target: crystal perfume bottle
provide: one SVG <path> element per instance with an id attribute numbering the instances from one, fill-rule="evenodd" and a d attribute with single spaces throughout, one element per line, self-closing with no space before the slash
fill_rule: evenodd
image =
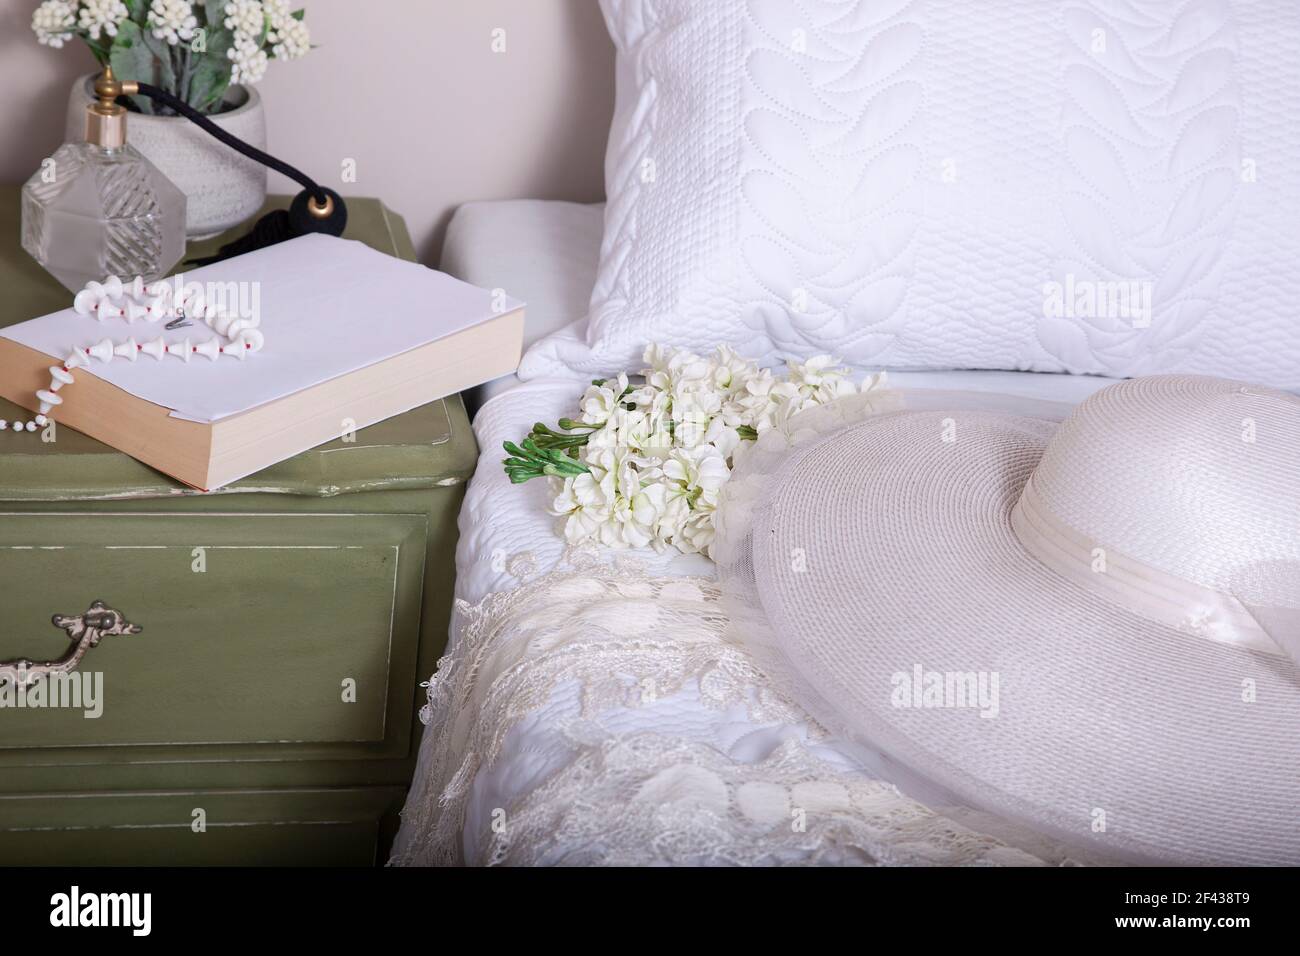
<path id="1" fill-rule="evenodd" d="M 127 110 L 114 102 L 111 69 L 95 86 L 100 99 L 87 107 L 85 142 L 63 144 L 24 185 L 22 192 L 22 246 L 66 288 L 75 292 L 92 280 L 98 281 L 109 275 L 143 276 L 148 282 L 166 276 L 185 251 L 186 196 L 126 140 Z"/>

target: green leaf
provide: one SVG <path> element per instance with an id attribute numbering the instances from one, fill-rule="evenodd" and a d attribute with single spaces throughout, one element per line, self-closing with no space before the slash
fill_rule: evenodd
<path id="1" fill-rule="evenodd" d="M 122 0 L 127 9 L 129 19 L 142 26 L 146 23 L 149 5 L 149 0 Z"/>
<path id="2" fill-rule="evenodd" d="M 136 28 L 139 35 L 138 46 L 142 46 L 152 56 L 157 78 L 156 85 L 167 91 L 177 95 L 184 95 L 177 88 L 177 81 L 172 62 L 171 49 L 165 40 L 154 37 L 147 28 Z M 145 77 L 140 77 L 146 82 L 154 82 Z"/>
<path id="3" fill-rule="evenodd" d="M 227 52 L 233 40 L 233 33 L 223 28 L 209 30 L 207 36 L 208 48 L 203 54 L 193 54 L 198 58 L 194 65 L 189 92 L 189 104 L 205 114 L 214 110 L 220 103 L 229 86 L 231 77 L 231 64 Z"/>
<path id="4" fill-rule="evenodd" d="M 207 23 L 211 30 L 219 27 L 223 27 L 226 16 L 224 9 L 228 0 L 205 0 L 203 5 L 205 10 Z"/>
<path id="5" fill-rule="evenodd" d="M 219 24 L 214 26 L 210 25 L 200 28 L 204 42 L 202 51 L 194 48 L 195 39 L 190 41 L 189 46 L 192 56 L 197 57 L 215 56 L 219 58 L 224 62 L 229 63 L 227 53 L 233 42 L 233 32 Z"/>
<path id="6" fill-rule="evenodd" d="M 124 21 L 118 28 L 118 33 L 109 55 L 109 61 L 118 80 L 152 83 L 154 79 L 155 61 L 154 56 L 144 43 L 140 27 L 132 21 Z M 147 97 L 137 96 L 132 99 L 144 113 L 153 113 L 152 103 Z"/>
<path id="7" fill-rule="evenodd" d="M 291 16 L 295 19 L 301 21 L 305 18 L 305 8 L 301 8 L 295 11 L 292 11 Z"/>
<path id="8" fill-rule="evenodd" d="M 88 36 L 82 35 L 82 39 L 86 44 L 100 67 L 110 64 L 112 38 L 102 33 L 99 41 L 91 40 Z"/>
<path id="9" fill-rule="evenodd" d="M 191 78 L 188 103 L 194 108 L 204 114 L 212 112 L 220 103 L 229 86 L 231 75 L 229 60 L 222 62 L 205 55 L 197 65 Z"/>
<path id="10" fill-rule="evenodd" d="M 736 428 L 739 435 L 742 440 L 756 441 L 758 437 L 758 433 L 754 427 L 747 425 L 741 425 Z"/>

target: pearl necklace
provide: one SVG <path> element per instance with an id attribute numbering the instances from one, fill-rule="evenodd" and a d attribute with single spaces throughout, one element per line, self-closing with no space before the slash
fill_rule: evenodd
<path id="1" fill-rule="evenodd" d="M 140 344 L 132 337 L 117 343 L 106 337 L 92 346 L 74 349 L 62 364 L 49 367 L 51 380 L 48 388 L 35 391 L 39 412 L 32 420 L 9 423 L 0 418 L 0 431 L 32 432 L 51 423 L 50 414 L 64 400 L 58 393 L 65 386 L 73 383 L 72 369 L 89 365 L 92 358 L 106 364 L 116 359 L 135 362 L 142 353 L 160 361 L 168 355 L 187 363 L 197 354 L 215 362 L 220 355 L 242 360 L 263 347 L 265 338 L 257 328 L 258 319 L 232 317 L 216 305 L 205 302 L 201 287 L 189 284 L 174 295 L 166 281 L 147 285 L 139 275 L 126 287 L 117 276 L 109 276 L 104 283 L 90 282 L 75 297 L 73 308 L 80 316 L 93 314 L 100 323 L 110 319 L 124 319 L 129 325 L 141 319 L 150 324 L 168 319 L 165 328 L 170 330 L 189 324 L 188 318 L 197 319 L 212 328 L 219 337 L 194 344 L 189 338 L 169 344 L 161 337 Z"/>

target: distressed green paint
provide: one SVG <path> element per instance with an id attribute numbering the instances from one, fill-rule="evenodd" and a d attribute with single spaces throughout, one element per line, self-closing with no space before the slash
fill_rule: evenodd
<path id="1" fill-rule="evenodd" d="M 190 489 L 135 460 L 72 429 L 56 429 L 56 442 L 42 443 L 39 432 L 19 437 L 0 432 L 0 501 L 74 501 L 152 497 L 225 497 L 255 493 L 327 497 L 358 492 L 405 488 L 428 489 L 463 483 L 471 472 L 476 448 L 461 399 L 458 394 L 356 432 L 355 441 L 334 440 L 210 493 Z M 30 412 L 0 398 L 0 417 L 9 420 L 30 418 Z"/>
<path id="2" fill-rule="evenodd" d="M 459 395 L 360 430 L 354 442 L 331 442 L 213 493 L 194 492 L 104 445 L 66 428 L 51 445 L 35 434 L 0 438 L 0 644 L 0 658 L 56 659 L 68 645 L 49 615 L 81 613 L 100 598 L 145 628 L 140 635 L 108 637 L 83 660 L 83 668 L 104 672 L 105 716 L 87 721 L 77 712 L 0 710 L 0 861 L 8 863 L 372 863 L 384 854 L 414 763 L 424 691 L 417 683 L 433 672 L 446 640 L 452 598 L 457 515 L 478 451 Z M 69 296 L 17 247 L 17 189 L 0 189 L 0 326 L 64 307 Z M 414 259 L 404 224 L 375 200 L 350 200 L 348 237 Z M 210 816 L 206 835 L 189 831 L 192 792 L 201 795 Z M 342 677 L 358 679 L 357 703 L 342 703 Z M 195 547 L 205 547 L 206 572 L 191 570 Z M 23 414 L 0 399 L 0 418 Z M 225 825 L 212 827 L 214 805 Z"/>
<path id="3" fill-rule="evenodd" d="M 301 789 L 225 791 L 86 793 L 0 797 L 0 817 L 8 822 L 0 832 L 0 861 L 7 865 L 47 865 L 71 862 L 83 866 L 122 865 L 175 865 L 179 862 L 204 865 L 372 865 L 383 862 L 379 852 L 386 844 L 405 791 L 402 787 L 370 787 L 321 790 Z M 195 831 L 196 810 L 202 810 L 203 829 Z"/>
<path id="4" fill-rule="evenodd" d="M 325 497 L 364 491 L 404 488 L 432 488 L 463 482 L 472 470 L 476 449 L 460 397 L 453 395 L 356 432 L 354 441 L 334 440 L 207 495 L 266 493 Z M 0 432 L 0 501 L 204 496 L 104 444 L 71 429 L 56 429 L 57 441 L 46 444 L 37 433 L 21 437 Z M 71 296 L 18 246 L 18 187 L 0 187 L 0 288 L 5 291 L 0 307 L 0 327 L 69 307 Z M 404 223 L 375 199 L 353 199 L 349 201 L 349 227 L 344 236 L 362 241 L 381 251 L 412 260 L 416 257 Z M 31 412 L 0 398 L 0 419 L 30 419 Z M 192 246 L 189 255 L 205 255 L 230 238 L 229 234 Z M 286 206 L 287 197 L 271 197 L 266 209 Z"/>
<path id="5" fill-rule="evenodd" d="M 275 757 L 282 743 L 390 742 L 393 753 L 405 753 L 409 732 L 406 708 L 391 696 L 414 684 L 426 520 L 417 515 L 255 515 L 235 520 L 226 515 L 0 515 L 0 579 L 10 583 L 0 658 L 53 659 L 67 647 L 66 633 L 50 625 L 51 613 L 79 614 L 98 596 L 144 630 L 139 634 L 106 637 L 82 659 L 80 670 L 103 673 L 103 715 L 92 719 L 72 709 L 12 709 L 0 715 L 0 768 L 19 758 L 15 750 L 66 746 L 244 744 L 257 760 Z M 343 701 L 343 680 L 356 682 L 356 702 Z"/>
<path id="6" fill-rule="evenodd" d="M 121 516 L 156 519 L 161 523 L 141 522 L 131 529 L 135 545 L 175 546 L 177 529 L 192 515 L 246 538 L 255 532 L 262 539 L 288 541 L 304 515 L 357 516 L 358 528 L 371 518 L 417 518 L 426 530 L 416 547 L 424 552 L 423 586 L 400 595 L 418 611 L 418 656 L 414 673 L 421 681 L 433 672 L 446 640 L 454 580 L 456 520 L 463 495 L 463 484 L 425 490 L 394 490 L 320 498 L 270 494 L 66 502 L 0 503 L 0 536 L 14 537 L 19 515 L 40 527 L 45 518 L 68 515 L 121 523 Z M 22 770 L 10 763 L 0 775 L 0 791 L 58 788 L 59 772 L 43 769 L 52 766 L 77 766 L 77 779 L 96 786 L 170 786 L 175 778 L 192 787 L 245 786 L 274 779 L 277 785 L 310 785 L 344 780 L 392 783 L 409 779 L 410 748 L 395 754 L 391 741 L 386 745 L 367 743 L 318 745 L 298 744 L 277 750 L 293 765 L 260 764 L 265 769 L 251 775 L 246 767 L 228 761 L 263 760 L 266 754 L 247 754 L 247 748 L 207 745 L 201 748 L 37 748 L 23 751 Z M 6 659 L 19 656 L 54 657 L 67 643 L 48 621 L 53 613 L 81 613 L 92 599 L 101 598 L 146 628 L 145 633 L 120 639 L 129 642 L 158 632 L 150 626 L 148 606 L 130 604 L 96 582 L 96 564 L 84 553 L 60 563 L 59 578 L 74 586 L 76 601 L 52 601 L 38 612 L 26 611 L 21 629 L 9 628 L 10 608 L 17 608 L 18 591 L 0 589 L 0 654 Z M 339 577 L 314 578 L 297 561 L 311 552 L 299 552 L 289 561 L 283 552 L 275 575 L 261 585 L 272 596 L 280 593 L 276 581 L 304 575 L 319 590 L 347 588 Z M 404 700 L 408 721 L 413 723 L 424 694 L 413 680 L 396 699 Z M 338 622 L 316 639 L 338 643 L 351 639 Z M 87 666 L 95 666 L 96 655 L 110 651 L 114 638 L 108 638 L 86 656 Z M 149 601 L 169 608 L 174 603 L 165 589 L 157 588 Z M 367 762 L 365 767 L 313 765 L 312 760 Z M 221 576 L 221 566 L 209 552 L 207 576 Z M 177 760 L 203 762 L 169 769 L 152 764 Z M 0 710 L 0 753 L 7 738 L 5 712 Z M 180 570 L 191 576 L 188 550 L 184 552 Z M 276 632 L 263 628 L 256 633 L 263 642 Z M 189 546 L 216 540 L 210 531 Z M 166 722 L 169 714 L 160 708 L 153 719 Z M 206 607 L 208 617 L 231 612 Z M 199 530 L 182 532 L 199 538 Z"/>

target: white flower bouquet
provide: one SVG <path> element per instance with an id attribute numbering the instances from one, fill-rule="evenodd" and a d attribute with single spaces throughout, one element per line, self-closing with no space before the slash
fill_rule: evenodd
<path id="1" fill-rule="evenodd" d="M 506 442 L 505 470 L 515 484 L 547 476 L 556 494 L 550 509 L 560 520 L 562 534 L 572 544 L 594 543 L 611 548 L 650 547 L 708 554 L 714 535 L 714 516 L 721 488 L 747 444 L 800 411 L 858 391 L 845 369 L 832 356 L 817 356 L 804 363 L 789 363 L 783 377 L 772 374 L 723 346 L 707 359 L 686 351 L 651 344 L 644 353 L 645 368 L 635 383 L 625 374 L 592 383 L 581 400 L 578 419 L 562 418 L 555 429 L 539 422 L 521 443 Z M 881 372 L 862 383 L 863 391 L 884 385 Z"/>
<path id="2" fill-rule="evenodd" d="M 111 65 L 118 79 L 154 83 L 202 113 L 219 112 L 228 87 L 232 84 L 255 84 L 264 77 L 269 59 L 294 60 L 310 52 L 310 37 L 302 9 L 291 10 L 289 0 L 56 0 L 44 0 L 34 10 L 31 25 L 39 43 L 58 49 L 75 37 L 85 42 L 101 66 Z M 145 97 L 133 97 L 132 102 L 142 112 L 169 111 Z"/>

